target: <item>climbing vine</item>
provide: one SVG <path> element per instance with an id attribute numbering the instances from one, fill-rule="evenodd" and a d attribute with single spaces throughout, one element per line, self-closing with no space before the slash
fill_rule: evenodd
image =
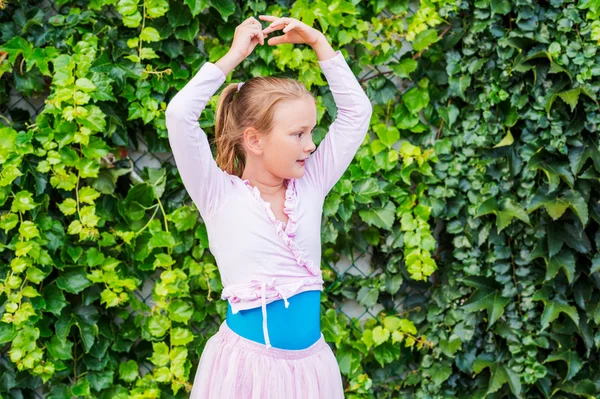
<path id="1" fill-rule="evenodd" d="M 164 111 L 168 102 L 206 61 L 214 62 L 228 51 L 236 25 L 252 14 L 289 15 L 322 30 L 334 48 L 340 48 L 375 106 L 368 135 L 350 167 L 325 200 L 322 223 L 324 294 L 322 298 L 322 331 L 338 358 L 347 398 L 546 397 L 596 397 L 600 392 L 598 353 L 600 345 L 600 255 L 600 156 L 599 141 L 600 3 L 592 0 L 535 2 L 530 0 L 426 1 L 391 0 L 366 2 L 326 0 L 283 3 L 186 0 L 56 0 L 40 6 L 38 1 L 0 1 L 0 357 L 0 397 L 25 397 L 40 389 L 46 397 L 152 398 L 188 396 L 200 353 L 226 314 L 218 268 L 209 250 L 207 232 L 172 163 L 138 171 L 131 156 L 141 136 L 152 153 L 169 153 Z M 277 47 L 261 46 L 228 77 L 228 82 L 281 73 L 296 77 L 316 95 L 318 123 L 314 136 L 318 145 L 336 115 L 335 105 L 312 49 L 283 44 Z M 361 277 L 331 267 L 345 256 L 353 262 L 368 253 L 374 273 Z M 10 92 L 29 99 L 44 98 L 44 106 L 35 118 L 11 103 Z M 369 309 L 382 308 L 362 323 L 340 308 L 348 300 Z M 213 96 L 199 122 L 211 139 L 217 95 Z M 144 299 L 137 293 L 150 284 L 152 296 Z"/>

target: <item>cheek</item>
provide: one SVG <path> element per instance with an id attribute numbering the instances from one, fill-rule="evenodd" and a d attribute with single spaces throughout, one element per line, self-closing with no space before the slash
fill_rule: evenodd
<path id="1" fill-rule="evenodd" d="M 301 146 L 299 141 L 294 140 L 292 136 L 291 138 L 279 138 L 272 140 L 268 143 L 268 148 L 265 149 L 267 154 L 266 159 L 267 157 L 269 163 L 277 163 L 275 164 L 289 163 L 290 159 L 294 158 L 298 151 L 298 147 Z"/>

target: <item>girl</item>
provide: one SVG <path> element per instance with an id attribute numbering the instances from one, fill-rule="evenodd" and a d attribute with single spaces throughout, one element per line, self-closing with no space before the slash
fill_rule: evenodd
<path id="1" fill-rule="evenodd" d="M 236 28 L 232 45 L 228 53 L 215 63 L 207 62 L 171 101 L 166 109 L 166 122 L 173 154 L 184 184 L 206 224 L 211 252 L 215 257 L 224 287 L 221 298 L 229 300 L 227 315 L 216 334 L 208 340 L 202 354 L 191 392 L 191 399 L 267 398 L 326 399 L 343 398 L 342 378 L 336 359 L 320 330 L 320 293 L 323 289 L 320 261 L 321 253 L 320 232 L 322 208 L 325 197 L 347 168 L 366 135 L 372 111 L 371 104 L 339 50 L 335 52 L 321 32 L 295 19 L 260 15 L 261 20 L 272 22 L 266 29 L 251 16 Z M 268 34 L 281 28 L 285 35 L 268 39 L 268 45 L 287 43 L 307 44 L 315 51 L 319 65 L 327 80 L 338 110 L 338 115 L 316 151 L 311 132 L 316 124 L 315 98 L 299 81 L 273 77 L 255 77 L 244 83 L 228 85 L 220 95 L 217 108 L 215 132 L 217 156 L 213 159 L 206 135 L 199 126 L 198 119 L 207 102 L 225 81 L 227 75 L 251 53 L 257 44 L 263 45 Z"/>

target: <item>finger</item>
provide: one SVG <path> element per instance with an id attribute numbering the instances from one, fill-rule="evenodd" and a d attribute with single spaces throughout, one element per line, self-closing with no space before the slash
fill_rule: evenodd
<path id="1" fill-rule="evenodd" d="M 264 45 L 264 35 L 261 29 L 257 32 L 257 36 L 261 45 Z"/>
<path id="2" fill-rule="evenodd" d="M 286 33 L 292 29 L 293 29 L 298 26 L 297 25 L 295 22 L 291 22 L 286 26 L 285 27 L 282 31 L 282 32 Z"/>
<path id="3" fill-rule="evenodd" d="M 257 41 L 261 43 L 261 45 L 264 45 L 264 37 L 265 37 L 260 27 L 253 26 L 249 26 L 248 29 L 250 32 L 250 37 L 251 39 L 256 38 Z"/>
<path id="4" fill-rule="evenodd" d="M 266 28 L 264 30 L 265 33 L 269 33 L 271 32 L 282 28 L 285 27 L 286 23 L 287 22 L 282 19 L 280 19 L 273 22 Z"/>
<path id="5" fill-rule="evenodd" d="M 255 25 L 257 25 L 262 27 L 262 24 L 257 20 L 253 17 L 250 17 L 249 20 L 250 20 L 250 24 Z"/>
<path id="6" fill-rule="evenodd" d="M 270 16 L 266 15 L 259 15 L 259 18 L 265 21 L 273 21 L 279 17 Z"/>
<path id="7" fill-rule="evenodd" d="M 256 25 L 252 24 L 249 24 L 249 25 L 242 26 L 244 30 L 255 31 L 261 32 L 263 31 L 261 26 Z"/>
<path id="8" fill-rule="evenodd" d="M 276 37 L 275 37 L 268 39 L 267 43 L 272 46 L 281 44 L 286 43 L 287 43 L 285 36 L 278 36 Z"/>

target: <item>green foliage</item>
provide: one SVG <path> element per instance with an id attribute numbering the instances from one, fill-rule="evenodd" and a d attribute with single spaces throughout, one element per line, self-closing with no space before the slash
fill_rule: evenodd
<path id="1" fill-rule="evenodd" d="M 600 168 L 598 92 L 600 28 L 600 4 L 592 0 L 536 2 L 526 0 L 428 1 L 297 1 L 286 8 L 276 3 L 190 0 L 56 0 L 51 10 L 31 1 L 0 2 L 0 108 L 11 117 L 0 129 L 0 346 L 7 360 L 0 362 L 0 396 L 21 398 L 42 385 L 48 398 L 82 397 L 127 398 L 187 397 L 200 353 L 224 316 L 227 304 L 218 300 L 222 287 L 205 229 L 172 164 L 138 174 L 128 153 L 141 133 L 152 152 L 169 152 L 164 115 L 167 102 L 206 61 L 216 61 L 228 50 L 235 26 L 252 14 L 289 15 L 323 30 L 335 49 L 340 47 L 356 72 L 370 69 L 361 79 L 374 106 L 370 132 L 349 168 L 325 200 L 322 229 L 324 276 L 328 288 L 323 298 L 322 332 L 335 349 L 348 398 L 403 398 L 596 397 L 600 392 L 598 353 L 600 345 L 600 255 Z M 227 80 L 284 73 L 294 75 L 316 94 L 319 121 L 315 136 L 319 142 L 337 112 L 319 70 L 315 53 L 304 46 L 259 47 Z M 325 266 L 369 251 L 378 272 L 361 278 Z M 27 98 L 46 96 L 45 106 L 34 122 L 17 109 L 6 109 L 12 89 Z M 377 303 L 384 308 L 362 324 L 335 308 L 348 299 L 372 310 Z M 209 135 L 213 133 L 215 95 L 200 122 Z M 139 298 L 137 292 L 146 283 L 152 284 L 152 298 Z"/>

